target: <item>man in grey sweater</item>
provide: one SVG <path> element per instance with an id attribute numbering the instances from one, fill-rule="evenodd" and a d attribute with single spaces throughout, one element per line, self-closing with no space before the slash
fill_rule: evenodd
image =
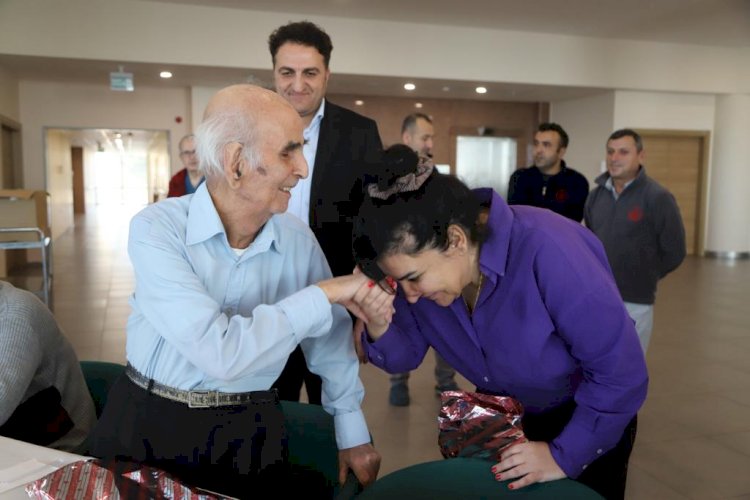
<path id="1" fill-rule="evenodd" d="M 94 406 L 81 370 L 80 364 L 70 343 L 63 335 L 49 309 L 32 293 L 15 288 L 9 283 L 0 280 L 0 435 L 66 451 L 83 452 L 85 441 L 96 420 Z"/>
<path id="2" fill-rule="evenodd" d="M 662 186 L 647 176 L 642 163 L 644 153 L 641 136 L 631 129 L 621 129 L 612 133 L 606 144 L 607 171 L 596 179 L 597 187 L 589 194 L 585 207 L 584 219 L 586 224 L 602 241 L 619 290 L 630 316 L 634 319 L 643 350 L 645 355 L 650 339 L 653 323 L 653 311 L 657 282 L 680 265 L 686 255 L 685 232 L 679 209 L 673 195 Z"/>

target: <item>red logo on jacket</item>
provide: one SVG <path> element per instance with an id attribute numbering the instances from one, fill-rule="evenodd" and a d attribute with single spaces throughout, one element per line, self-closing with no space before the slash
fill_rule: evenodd
<path id="1" fill-rule="evenodd" d="M 630 221 L 633 222 L 638 222 L 642 220 L 643 216 L 643 211 L 639 206 L 635 206 L 629 211 L 627 216 Z"/>

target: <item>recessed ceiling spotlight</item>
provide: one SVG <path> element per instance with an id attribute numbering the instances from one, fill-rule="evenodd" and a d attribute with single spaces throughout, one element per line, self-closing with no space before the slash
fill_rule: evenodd
<path id="1" fill-rule="evenodd" d="M 412 91 L 415 90 L 416 86 L 415 84 L 411 83 L 407 83 L 405 84 L 404 85 L 404 89 L 408 91 Z"/>
<path id="2" fill-rule="evenodd" d="M 362 106 L 364 103 L 364 101 L 362 100 L 356 100 L 355 103 L 356 106 Z"/>
<path id="3" fill-rule="evenodd" d="M 443 86 L 442 89 L 442 91 L 446 92 L 450 91 L 450 87 L 448 86 Z"/>
<path id="4" fill-rule="evenodd" d="M 483 94 L 487 93 L 487 89 L 485 87 L 479 86 L 480 87 L 476 87 L 475 92 L 479 94 Z"/>
<path id="5" fill-rule="evenodd" d="M 166 79 L 170 78 L 174 75 L 171 72 L 167 71 L 164 71 L 160 72 L 160 77 Z"/>
<path id="6" fill-rule="evenodd" d="M 415 103 L 415 108 L 422 108 L 423 106 L 424 105 L 420 102 L 416 102 L 418 103 Z"/>

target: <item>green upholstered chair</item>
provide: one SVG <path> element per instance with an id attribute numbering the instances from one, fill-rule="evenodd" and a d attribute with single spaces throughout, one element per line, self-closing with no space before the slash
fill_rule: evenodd
<path id="1" fill-rule="evenodd" d="M 294 466 L 319 473 L 337 500 L 351 498 L 362 488 L 351 473 L 343 486 L 339 486 L 338 479 L 338 451 L 335 439 L 333 417 L 324 410 L 321 406 L 287 401 L 281 401 L 281 406 L 285 416 L 285 421 L 288 437 L 289 457 L 290 463 Z"/>
<path id="2" fill-rule="evenodd" d="M 80 365 L 90 393 L 94 402 L 97 418 L 99 418 L 106 403 L 109 391 L 115 381 L 125 370 L 125 366 L 120 364 L 110 362 L 98 361 L 81 361 Z"/>
<path id="3" fill-rule="evenodd" d="M 507 482 L 497 482 L 490 470 L 491 463 L 483 460 L 467 458 L 456 458 L 423 463 L 395 471 L 380 478 L 357 497 L 358 500 L 368 500 L 406 498 L 410 500 L 473 499 L 552 500 L 601 500 L 602 496 L 580 483 L 567 479 L 531 485 L 519 490 L 512 491 L 507 488 Z"/>

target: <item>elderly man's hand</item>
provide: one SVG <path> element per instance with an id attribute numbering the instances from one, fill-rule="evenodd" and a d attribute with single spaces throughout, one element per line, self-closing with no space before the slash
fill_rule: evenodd
<path id="1" fill-rule="evenodd" d="M 365 487 L 369 486 L 377 477 L 380 466 L 381 458 L 379 454 L 371 444 L 369 443 L 350 448 L 339 450 L 339 483 L 344 484 L 349 469 L 351 469 L 361 484 Z"/>
<path id="2" fill-rule="evenodd" d="M 344 306 L 360 319 L 370 326 L 374 323 L 387 329 L 394 311 L 392 306 L 393 295 L 385 291 L 363 274 L 355 273 L 355 274 L 342 276 L 322 281 L 316 284 L 326 295 L 331 303 L 337 303 Z"/>

